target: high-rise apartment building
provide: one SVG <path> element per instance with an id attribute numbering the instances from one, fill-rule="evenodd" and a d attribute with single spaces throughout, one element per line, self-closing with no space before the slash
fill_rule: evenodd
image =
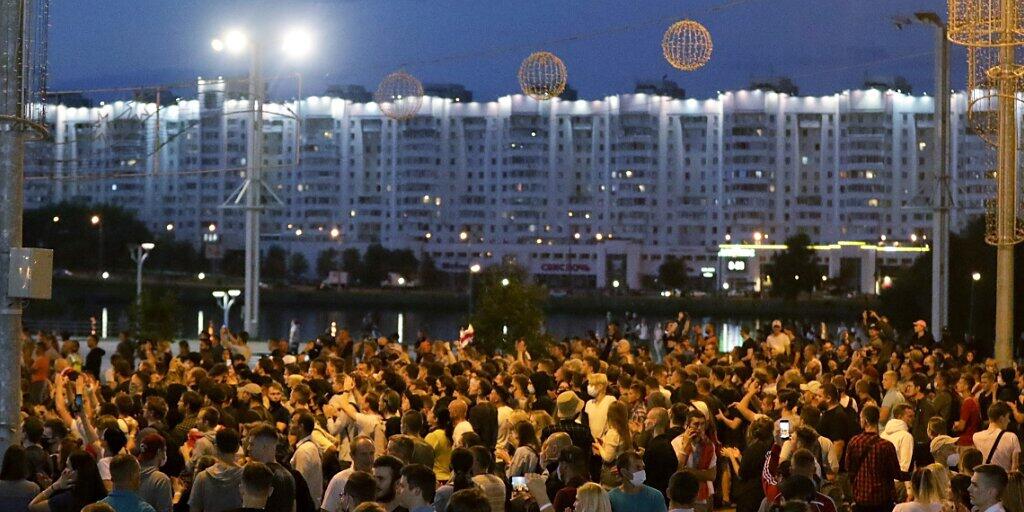
<path id="1" fill-rule="evenodd" d="M 877 86 L 824 96 L 798 96 L 768 88 L 728 91 L 706 99 L 683 98 L 680 89 L 649 83 L 638 92 L 591 100 L 538 102 L 519 94 L 475 103 L 466 89 L 451 85 L 433 87 L 444 97 L 426 96 L 418 116 L 400 123 L 384 117 L 376 104 L 326 96 L 264 105 L 264 173 L 283 205 L 264 216 L 264 248 L 276 243 L 313 256 L 321 249 L 381 245 L 429 254 L 443 270 L 462 272 L 472 263 L 515 261 L 552 285 L 640 287 L 643 275 L 654 275 L 666 256 L 680 256 L 693 273 L 734 289 L 761 288 L 760 263 L 789 236 L 806 232 L 820 252 L 824 278 L 837 277 L 853 264 L 857 288 L 870 292 L 886 268 L 907 264 L 927 248 L 936 170 L 934 99 Z M 93 107 L 54 105 L 46 110 L 54 141 L 31 146 L 26 185 L 26 208 L 61 201 L 116 204 L 137 213 L 154 231 L 172 230 L 174 236 L 200 244 L 214 242 L 229 250 L 242 248 L 242 214 L 219 207 L 242 182 L 245 170 L 247 107 L 245 93 L 223 80 L 199 80 L 197 98 L 177 101 L 158 109 L 154 103 L 116 102 Z M 984 211 L 984 202 L 992 193 L 993 152 L 967 127 L 964 94 L 952 98 L 951 163 L 955 229 Z"/>

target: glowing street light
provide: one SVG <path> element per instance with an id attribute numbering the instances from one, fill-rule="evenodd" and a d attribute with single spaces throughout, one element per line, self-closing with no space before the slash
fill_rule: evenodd
<path id="1" fill-rule="evenodd" d="M 199 272 L 197 276 L 198 281 L 199 280 L 203 280 L 206 278 L 206 274 L 203 272 Z"/>
<path id="2" fill-rule="evenodd" d="M 507 278 L 503 278 L 501 281 L 501 285 L 504 287 L 505 287 L 509 286 L 510 282 L 511 281 Z"/>
<path id="3" fill-rule="evenodd" d="M 478 264 L 474 264 L 469 267 L 471 273 L 479 273 L 481 270 L 481 266 Z"/>
<path id="4" fill-rule="evenodd" d="M 150 251 L 151 251 L 155 248 L 155 244 L 151 242 L 146 242 L 133 246 L 131 249 L 130 255 L 133 261 L 136 262 L 136 297 L 137 303 L 141 303 L 142 285 L 142 274 L 143 264 L 148 257 Z"/>
<path id="5" fill-rule="evenodd" d="M 58 216 L 54 216 L 52 220 L 53 220 L 53 223 L 59 223 L 60 219 L 60 217 Z"/>
<path id="6" fill-rule="evenodd" d="M 337 239 L 340 235 L 340 230 L 337 228 L 332 228 L 329 233 L 331 238 L 333 239 Z"/>
<path id="7" fill-rule="evenodd" d="M 101 217 L 98 215 L 95 215 L 95 214 L 91 216 L 90 221 L 92 225 L 99 225 L 101 221 Z"/>
<path id="8" fill-rule="evenodd" d="M 217 290 L 212 292 L 212 296 L 218 301 L 218 305 L 223 309 L 223 325 L 228 326 L 229 324 L 229 311 L 235 302 L 237 297 L 241 295 L 241 291 L 237 289 L 231 289 L 227 290 Z"/>
<path id="9" fill-rule="evenodd" d="M 462 231 L 459 233 L 459 237 L 460 241 L 464 241 L 468 240 L 469 235 L 468 234 L 466 231 Z"/>
<path id="10" fill-rule="evenodd" d="M 110 275 L 110 273 L 106 271 L 103 271 L 101 275 L 102 279 L 107 280 L 105 279 L 109 279 Z"/>
<path id="11" fill-rule="evenodd" d="M 297 27 L 293 27 L 287 31 L 284 35 L 282 43 L 282 50 L 289 58 L 296 59 L 300 59 L 304 58 L 312 51 L 313 43 L 312 36 L 307 30 Z"/>
<path id="12" fill-rule="evenodd" d="M 168 223 L 165 227 L 166 231 L 168 231 L 169 232 L 174 230 L 175 228 L 174 224 L 172 223 Z"/>
<path id="13" fill-rule="evenodd" d="M 975 282 L 980 281 L 981 277 L 982 277 L 981 273 L 977 272 L 974 272 L 972 275 L 972 280 Z"/>

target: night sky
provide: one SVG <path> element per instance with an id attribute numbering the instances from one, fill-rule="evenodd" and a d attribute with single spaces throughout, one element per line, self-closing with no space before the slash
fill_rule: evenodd
<path id="1" fill-rule="evenodd" d="M 946 0 L 423 0 L 52 0 L 48 89 L 61 90 L 192 82 L 197 76 L 239 76 L 245 73 L 245 59 L 212 52 L 208 41 L 233 26 L 259 32 L 272 41 L 289 25 L 309 26 L 315 34 L 317 50 L 305 63 L 291 63 L 277 57 L 278 42 L 268 42 L 268 75 L 302 72 L 305 94 L 321 94 L 328 83 L 361 84 L 373 91 L 383 74 L 402 66 L 425 82 L 456 82 L 474 91 L 477 100 L 487 100 L 518 91 L 515 73 L 521 60 L 532 51 L 544 49 L 560 55 L 568 66 L 570 83 L 584 99 L 631 91 L 636 80 L 670 78 L 686 89 L 689 97 L 705 97 L 717 91 L 744 87 L 755 76 L 789 75 L 805 94 L 823 94 L 861 86 L 866 75 L 904 75 L 917 91 L 933 91 L 933 32 L 929 26 L 913 25 L 897 31 L 891 17 L 929 9 L 945 17 Z M 677 72 L 661 57 L 660 36 L 674 20 L 691 17 L 707 25 L 715 41 L 711 64 L 694 73 Z M 958 48 L 952 55 L 954 88 L 964 85 L 964 52 Z M 295 80 L 281 80 L 271 87 L 273 97 L 295 94 Z"/>

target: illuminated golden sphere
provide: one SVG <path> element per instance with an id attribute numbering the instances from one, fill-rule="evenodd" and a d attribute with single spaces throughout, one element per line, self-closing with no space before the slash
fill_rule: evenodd
<path id="1" fill-rule="evenodd" d="M 522 62 L 518 72 L 518 78 L 522 91 L 527 95 L 538 100 L 546 100 L 560 95 L 565 89 L 567 82 L 567 69 L 563 61 L 552 53 L 546 52 L 537 52 L 532 54 Z"/>
<path id="2" fill-rule="evenodd" d="M 419 111 L 422 105 L 423 97 L 423 88 L 421 83 L 418 79 L 403 71 L 398 71 L 388 75 L 383 79 L 374 95 L 374 100 L 379 106 L 384 115 L 392 119 L 400 121 L 414 117 Z"/>
<path id="3" fill-rule="evenodd" d="M 674 24 L 665 32 L 662 43 L 662 47 L 665 58 L 675 68 L 686 71 L 693 71 L 702 67 L 710 60 L 713 48 L 712 38 L 708 30 L 698 22 L 691 20 L 682 20 Z"/>

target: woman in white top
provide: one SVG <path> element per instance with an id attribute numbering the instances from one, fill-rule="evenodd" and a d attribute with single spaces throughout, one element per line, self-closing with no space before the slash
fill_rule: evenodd
<path id="1" fill-rule="evenodd" d="M 587 401 L 585 407 L 591 433 L 594 438 L 600 437 L 606 429 L 606 422 L 608 411 L 610 404 L 616 401 L 614 397 L 607 395 L 608 380 L 606 375 L 601 373 L 594 373 L 589 376 L 588 380 L 587 393 L 593 398 Z"/>
<path id="2" fill-rule="evenodd" d="M 911 477 L 913 500 L 896 505 L 892 512 L 950 512 L 956 509 L 949 495 L 950 483 L 947 470 L 941 463 L 936 463 L 917 469 Z"/>
<path id="3" fill-rule="evenodd" d="M 606 428 L 603 434 L 595 437 L 594 451 L 602 458 L 601 484 L 614 486 L 619 480 L 612 470 L 619 455 L 633 449 L 628 423 L 628 407 L 621 401 L 614 400 L 608 409 Z"/>

